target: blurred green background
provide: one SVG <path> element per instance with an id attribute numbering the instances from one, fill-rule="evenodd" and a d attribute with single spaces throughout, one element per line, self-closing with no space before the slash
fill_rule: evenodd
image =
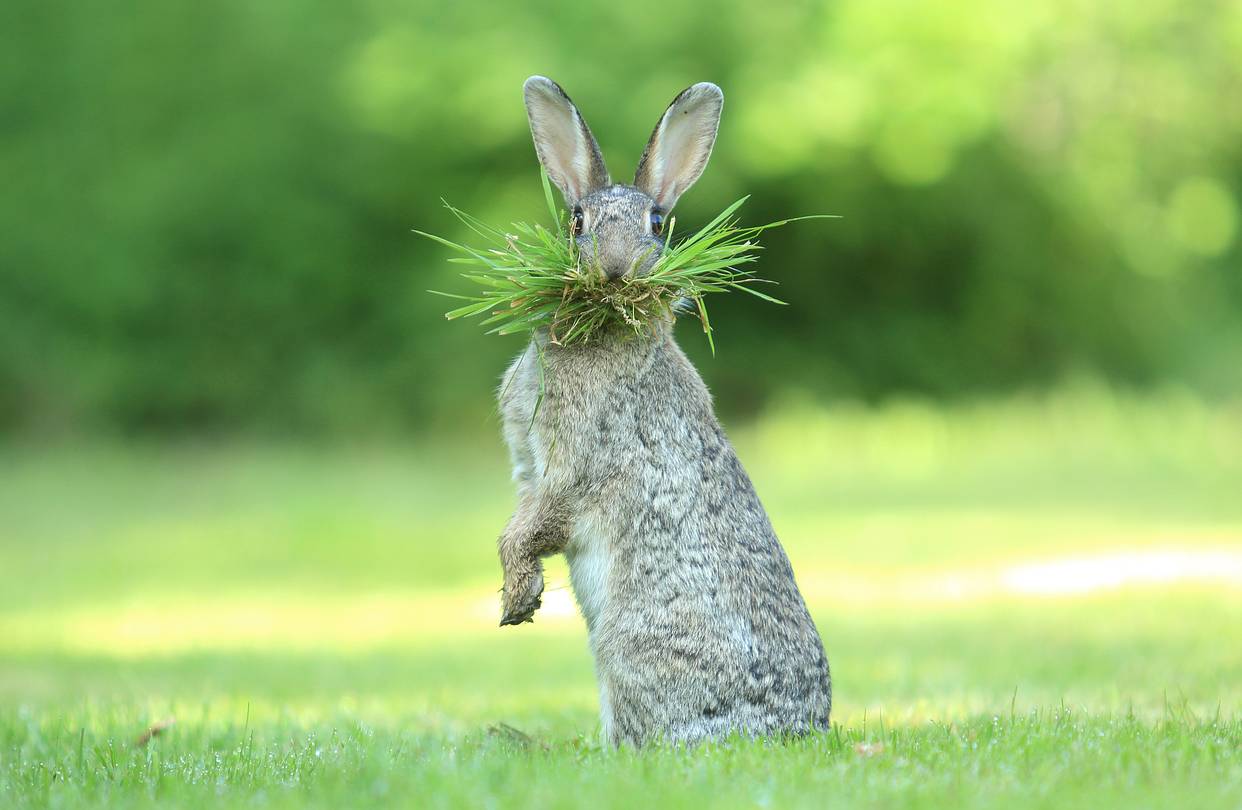
<path id="1" fill-rule="evenodd" d="M 743 299 L 716 301 L 721 357 L 709 361 L 700 335 L 683 335 L 726 415 L 749 417 L 789 390 L 821 398 L 954 397 L 1051 384 L 1085 373 L 1134 387 L 1176 380 L 1213 397 L 1242 392 L 1242 221 L 1242 104 L 1242 8 L 1235 2 L 889 2 L 664 4 L 648 11 L 597 3 L 255 2 L 82 4 L 72 10 L 21 0 L 4 4 L 0 125 L 0 430 L 27 433 L 71 430 L 404 433 L 476 426 L 491 406 L 485 391 L 519 342 L 482 337 L 473 325 L 443 323 L 444 302 L 423 291 L 456 287 L 444 250 L 410 233 L 411 227 L 461 237 L 440 197 L 496 223 L 545 216 L 519 85 L 535 71 L 557 78 L 582 107 L 617 178 L 628 179 L 656 117 L 678 89 L 704 78 L 721 84 L 728 98 L 713 163 L 677 213 L 688 227 L 747 192 L 746 222 L 817 212 L 844 216 L 770 233 L 763 272 L 783 285 L 786 310 Z"/>
<path id="2" fill-rule="evenodd" d="M 692 319 L 678 327 L 786 547 L 832 660 L 839 723 L 826 786 L 783 781 L 778 805 L 812 804 L 827 789 L 875 806 L 909 805 L 929 779 L 945 792 L 924 807 L 1068 804 L 1094 789 L 1184 806 L 1186 790 L 1237 791 L 1242 643 L 1242 4 L 1225 0 L 692 3 L 630 4 L 363 2 L 55 3 L 6 0 L 0 14 L 0 804 L 155 799 L 173 783 L 206 806 L 218 797 L 340 806 L 385 786 L 482 804 L 519 796 L 546 807 L 572 805 L 574 785 L 618 807 L 692 787 L 698 799 L 738 788 L 727 761 L 705 760 L 688 775 L 620 760 L 585 769 L 571 746 L 555 775 L 487 744 L 486 726 L 508 721 L 544 739 L 594 745 L 597 707 L 590 658 L 560 560 L 551 561 L 545 605 L 534 626 L 499 632 L 494 541 L 513 504 L 492 396 L 503 366 L 522 344 L 443 317 L 448 302 L 425 292 L 460 288 L 446 251 L 410 229 L 466 239 L 440 198 L 494 223 L 546 217 L 520 83 L 537 72 L 562 82 L 596 132 L 615 178 L 627 179 L 658 115 L 677 91 L 700 79 L 720 83 L 727 101 L 712 164 L 677 210 L 684 229 L 751 193 L 742 220 L 754 224 L 801 213 L 841 214 L 769 232 L 761 268 L 789 307 L 729 295 L 712 302 L 716 358 Z M 329 753 L 317 771 L 297 761 L 269 783 L 227 762 L 284 761 L 295 739 L 314 757 L 339 728 L 355 729 L 360 760 L 390 768 L 382 779 Z M 1094 735 L 1120 717 L 1205 740 L 1193 767 L 1177 759 L 1185 749 L 1134 743 L 1122 757 Z M 866 770 L 851 745 L 874 737 L 877 714 L 920 739 L 889 771 Z M 1026 712 L 1044 738 L 996 761 L 969 736 Z M 161 763 L 122 742 L 165 715 L 178 718 Z M 1069 708 L 1086 716 L 1079 758 L 1042 724 Z M 763 749 L 756 774 L 788 772 L 781 749 Z M 929 755 L 923 776 L 901 774 Z"/>

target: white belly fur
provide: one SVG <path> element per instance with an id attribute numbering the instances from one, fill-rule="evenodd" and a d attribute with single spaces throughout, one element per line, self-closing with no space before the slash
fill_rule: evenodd
<path id="1" fill-rule="evenodd" d="M 590 630 L 607 608 L 611 563 L 611 550 L 600 515 L 592 510 L 577 518 L 565 553 L 569 565 L 571 585 L 580 609 Z"/>

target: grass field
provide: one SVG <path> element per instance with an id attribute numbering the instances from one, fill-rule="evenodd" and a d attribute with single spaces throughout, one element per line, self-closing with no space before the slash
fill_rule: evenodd
<path id="1" fill-rule="evenodd" d="M 469 442 L 357 447 L 249 443 L 8 445 L 0 450 L 0 806 L 503 806 L 1242 807 L 1242 407 L 1210 406 L 1175 390 L 1136 398 L 1085 387 L 1052 396 L 939 409 L 917 404 L 821 410 L 794 401 L 733 436 L 790 555 L 827 646 L 834 677 L 834 733 L 791 742 L 731 741 L 694 750 L 610 751 L 599 746 L 592 664 L 559 561 L 552 564 L 546 605 L 533 626 L 498 629 L 494 538 L 511 508 L 511 490 L 494 424 Z M 163 730 L 143 745 L 138 740 L 153 724 Z"/>

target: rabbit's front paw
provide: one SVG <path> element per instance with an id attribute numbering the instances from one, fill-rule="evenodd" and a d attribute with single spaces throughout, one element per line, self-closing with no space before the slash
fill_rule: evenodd
<path id="1" fill-rule="evenodd" d="M 503 589 L 501 626 L 519 624 L 533 621 L 532 615 L 541 605 L 541 596 L 544 586 L 542 571 L 534 570 L 528 576 L 507 578 Z"/>

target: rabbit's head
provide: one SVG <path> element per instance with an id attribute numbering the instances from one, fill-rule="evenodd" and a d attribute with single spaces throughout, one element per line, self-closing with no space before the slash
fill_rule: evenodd
<path id="1" fill-rule="evenodd" d="M 551 181 L 561 190 L 572 213 L 571 227 L 585 265 L 597 267 L 610 278 L 645 274 L 655 264 L 663 245 L 665 223 L 678 198 L 698 179 L 705 167 L 713 147 L 723 103 L 722 90 L 712 83 L 697 83 L 678 94 L 658 122 L 640 159 L 633 185 L 613 184 L 594 136 L 574 104 L 558 84 L 543 76 L 533 76 L 524 83 L 524 97 L 537 154 Z"/>

